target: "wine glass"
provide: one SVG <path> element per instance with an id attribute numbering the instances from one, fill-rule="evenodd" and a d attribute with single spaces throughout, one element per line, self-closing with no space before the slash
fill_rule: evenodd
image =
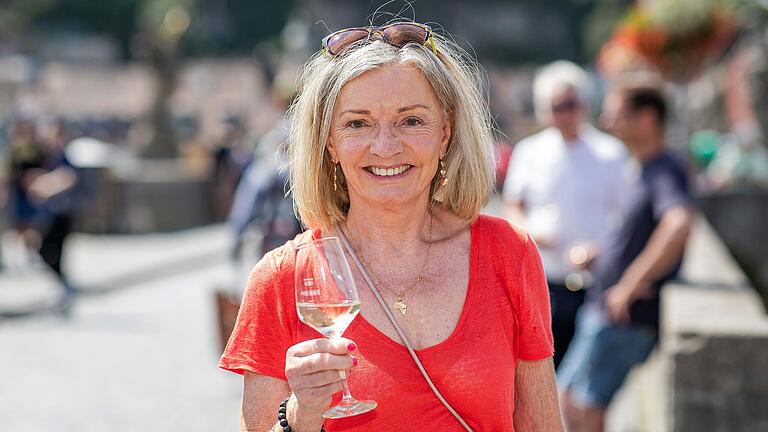
<path id="1" fill-rule="evenodd" d="M 297 245 L 295 281 L 297 312 L 300 320 L 330 339 L 339 338 L 359 312 L 361 305 L 347 259 L 341 248 L 338 238 L 330 237 L 311 241 Z M 357 401 L 350 394 L 345 371 L 341 371 L 343 396 L 338 405 L 330 408 L 322 415 L 326 418 L 339 418 L 361 414 L 374 409 L 378 404 L 374 401 Z"/>

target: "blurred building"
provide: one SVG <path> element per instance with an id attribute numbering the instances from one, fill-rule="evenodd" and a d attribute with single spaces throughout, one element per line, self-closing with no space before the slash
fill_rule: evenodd
<path id="1" fill-rule="evenodd" d="M 13 103 L 34 114 L 51 115 L 71 120 L 80 119 L 114 118 L 134 121 L 146 114 L 152 102 L 154 81 L 152 73 L 147 66 L 139 63 L 75 63 L 51 62 L 41 65 L 33 82 L 18 82 L 12 96 L 5 98 L 6 103 Z M 237 115 L 256 129 L 269 127 L 276 114 L 263 106 L 269 98 L 269 92 L 259 67 L 248 59 L 202 59 L 188 61 L 182 66 L 180 84 L 171 101 L 174 114 L 180 118 L 193 118 L 199 127 L 202 140 L 211 139 L 216 133 L 223 116 L 230 114 Z"/>

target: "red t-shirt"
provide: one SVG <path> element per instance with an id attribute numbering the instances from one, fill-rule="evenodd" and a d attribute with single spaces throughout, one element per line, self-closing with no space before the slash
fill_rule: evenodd
<path id="1" fill-rule="evenodd" d="M 513 431 L 515 372 L 517 359 L 536 360 L 547 358 L 553 354 L 548 291 L 538 253 L 533 241 L 523 230 L 513 227 L 503 219 L 482 215 L 471 226 L 470 276 L 465 302 L 456 327 L 450 336 L 440 344 L 416 351 L 434 383 L 448 401 L 476 431 Z M 349 375 L 349 387 L 357 399 L 374 399 L 379 406 L 371 412 L 346 419 L 326 420 L 325 431 L 435 430 L 446 432 L 464 430 L 431 391 L 404 346 L 385 335 L 359 314 L 344 334 L 359 345 L 355 354 L 359 362 Z M 263 257 L 252 271 L 235 328 L 219 364 L 221 368 L 242 374 L 245 370 L 285 380 L 285 353 L 290 346 L 302 341 L 321 337 L 319 333 L 302 323 L 298 318 L 295 306 L 293 265 L 295 243 L 312 236 L 310 231 Z"/>

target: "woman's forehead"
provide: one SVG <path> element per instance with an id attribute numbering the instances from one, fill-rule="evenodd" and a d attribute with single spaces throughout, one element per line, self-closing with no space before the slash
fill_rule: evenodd
<path id="1" fill-rule="evenodd" d="M 430 84 L 421 71 L 412 66 L 404 65 L 392 65 L 382 67 L 366 72 L 345 84 L 342 88 L 336 103 L 336 111 L 349 110 L 369 110 L 376 107 L 399 109 L 405 107 L 421 105 L 433 110 L 437 105 L 437 100 Z"/>

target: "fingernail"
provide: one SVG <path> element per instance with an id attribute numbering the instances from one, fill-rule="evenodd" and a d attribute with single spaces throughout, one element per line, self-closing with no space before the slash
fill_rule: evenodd
<path id="1" fill-rule="evenodd" d="M 347 347 L 349 352 L 355 351 L 357 347 L 355 343 L 351 342 L 350 342 Z"/>
<path id="2" fill-rule="evenodd" d="M 356 366 L 358 363 L 358 361 L 356 357 L 352 356 L 352 360 L 353 366 Z"/>

